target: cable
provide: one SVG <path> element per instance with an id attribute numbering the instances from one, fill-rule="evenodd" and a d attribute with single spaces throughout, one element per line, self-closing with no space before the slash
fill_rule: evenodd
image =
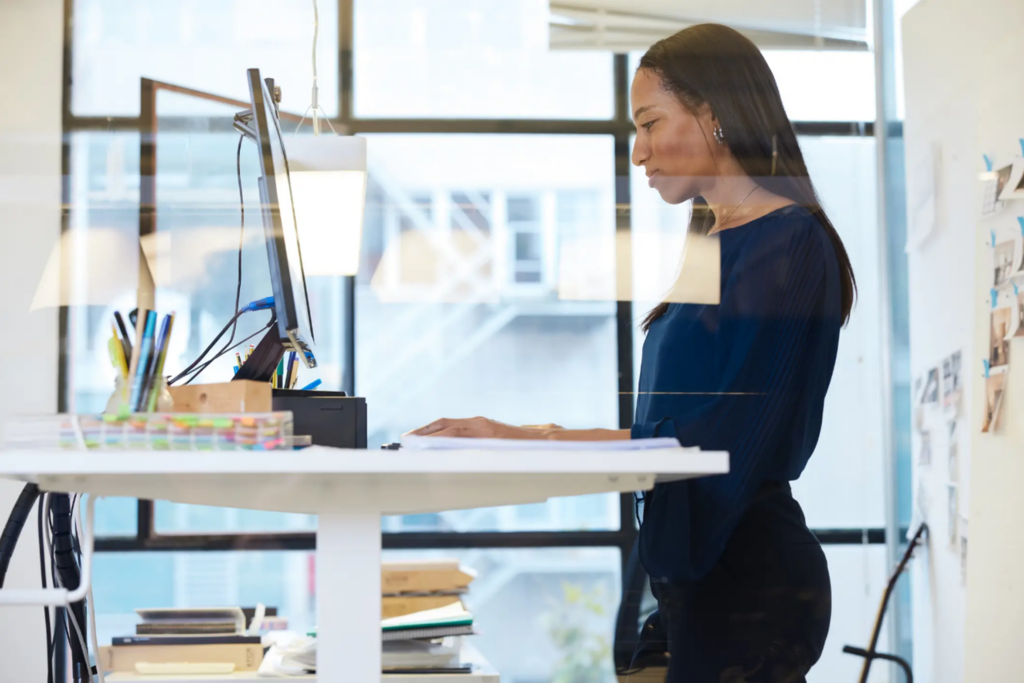
<path id="1" fill-rule="evenodd" d="M 240 309 L 232 318 L 228 323 L 199 355 L 196 360 L 176 376 L 168 381 L 168 385 L 172 385 L 184 377 L 190 374 L 193 370 L 205 357 L 213 348 L 237 319 L 246 311 Z"/>
<path id="2" fill-rule="evenodd" d="M 260 334 L 271 328 L 276 321 L 276 317 L 272 317 L 271 321 L 262 328 L 240 341 L 231 348 L 224 349 L 197 369 L 194 373 L 185 383 L 186 385 L 190 383 L 200 375 L 210 364 L 230 351 L 243 345 L 248 341 Z"/>
<path id="3" fill-rule="evenodd" d="M 95 671 L 98 677 L 99 683 L 105 683 L 105 679 L 102 666 L 99 660 L 99 654 L 100 650 L 98 640 L 96 621 L 96 609 L 91 582 L 88 590 L 87 603 L 90 633 L 90 637 L 96 662 Z M 82 526 L 81 517 L 81 509 L 80 504 L 75 518 L 75 525 L 79 538 L 85 538 Z"/>
<path id="4" fill-rule="evenodd" d="M 242 145 L 245 138 L 240 134 L 236 154 L 236 166 L 240 203 L 240 229 L 238 255 L 237 274 L 236 295 L 234 307 L 235 311 L 239 310 L 240 302 L 240 296 L 242 284 L 243 260 L 244 234 L 244 197 L 242 185 L 241 165 L 240 167 Z M 237 317 L 232 327 L 231 336 L 225 346 L 229 346 L 233 343 L 237 327 Z"/>
<path id="5" fill-rule="evenodd" d="M 46 559 L 44 543 L 44 506 L 49 494 L 45 494 L 38 502 L 38 540 L 40 564 L 41 581 L 41 585 L 44 590 L 48 587 L 46 575 Z M 47 644 L 47 652 L 50 653 L 52 648 L 53 636 L 51 627 L 50 608 L 44 605 L 44 615 Z M 47 683 L 54 683 L 54 677 L 52 657 L 48 657 L 47 662 Z"/>

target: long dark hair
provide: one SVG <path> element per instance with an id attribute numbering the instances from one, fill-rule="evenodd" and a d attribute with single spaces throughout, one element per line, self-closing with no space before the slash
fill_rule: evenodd
<path id="1" fill-rule="evenodd" d="M 794 129 L 785 111 L 774 76 L 760 51 L 750 40 L 731 28 L 716 24 L 702 24 L 690 27 L 654 44 L 641 59 L 638 69 L 648 69 L 659 76 L 663 85 L 693 112 L 707 102 L 716 117 L 731 152 L 747 175 L 765 189 L 805 207 L 828 232 L 840 267 L 842 322 L 848 322 L 856 295 L 856 282 L 848 255 L 837 232 L 823 210 L 805 164 Z M 716 219 L 701 196 L 694 199 L 689 231 L 706 235 Z M 649 312 L 641 326 L 644 331 L 667 311 L 668 303 L 663 302 Z"/>

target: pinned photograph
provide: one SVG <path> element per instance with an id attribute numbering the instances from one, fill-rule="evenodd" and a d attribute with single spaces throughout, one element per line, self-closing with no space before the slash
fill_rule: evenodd
<path id="1" fill-rule="evenodd" d="M 929 370 L 922 394 L 921 404 L 938 403 L 939 399 L 939 370 L 937 367 Z"/>
<path id="2" fill-rule="evenodd" d="M 960 565 L 962 586 L 966 586 L 967 578 L 967 567 L 968 545 L 968 539 L 966 535 L 962 535 L 960 538 Z"/>
<path id="3" fill-rule="evenodd" d="M 998 199 L 1001 201 L 1024 198 L 1024 159 L 1017 157 L 1012 164 L 1012 165 L 999 170 L 997 174 L 997 181 Z M 1009 169 L 1009 173 L 1005 174 L 1003 173 Z"/>
<path id="4" fill-rule="evenodd" d="M 988 433 L 997 429 L 999 422 L 999 418 L 1004 391 L 1005 383 L 1005 374 L 1002 373 L 998 374 L 992 374 L 986 379 L 985 388 L 985 412 L 982 429 L 982 433 Z"/>
<path id="5" fill-rule="evenodd" d="M 948 538 L 951 545 L 957 545 L 958 539 L 957 533 L 958 513 L 957 486 L 954 484 L 947 484 L 947 491 L 948 515 Z"/>
<path id="6" fill-rule="evenodd" d="M 918 462 L 919 466 L 926 466 L 931 464 L 932 457 L 931 450 L 931 436 L 929 432 L 922 432 L 920 436 L 919 457 Z"/>
<path id="7" fill-rule="evenodd" d="M 1018 266 L 1017 257 L 1017 239 L 1013 239 L 997 243 L 994 247 L 993 254 L 994 275 L 993 286 L 1000 287 L 1008 283 L 1012 274 L 1016 271 Z"/>
<path id="8" fill-rule="evenodd" d="M 1012 317 L 1015 324 L 1014 329 L 1013 336 L 1018 337 L 1024 336 L 1024 291 L 1020 291 L 1016 298 L 1015 305 L 1014 305 Z"/>
<path id="9" fill-rule="evenodd" d="M 995 173 L 995 195 L 997 200 L 1001 201 L 1003 193 L 1005 192 L 1010 183 L 1011 176 L 1013 173 L 1013 164 L 1011 164 L 999 169 Z"/>
<path id="10" fill-rule="evenodd" d="M 958 351 L 942 361 L 943 376 L 943 407 L 947 413 L 955 415 L 958 411 L 962 393 L 961 352 Z"/>
<path id="11" fill-rule="evenodd" d="M 1012 309 L 1007 308 L 1000 308 L 991 313 L 990 334 L 989 361 L 990 370 L 1004 371 L 1008 364 L 1009 344 L 1006 338 L 1010 331 Z"/>
<path id="12" fill-rule="evenodd" d="M 948 423 L 948 432 L 949 436 L 948 447 L 948 466 L 949 480 L 953 482 L 957 482 L 959 478 L 958 451 L 958 444 L 956 438 L 955 431 L 956 423 L 952 421 Z"/>

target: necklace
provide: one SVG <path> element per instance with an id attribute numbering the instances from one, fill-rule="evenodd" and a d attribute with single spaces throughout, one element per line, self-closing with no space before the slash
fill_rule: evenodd
<path id="1" fill-rule="evenodd" d="M 718 222 L 718 226 L 724 225 L 732 216 L 745 202 L 760 186 L 756 185 L 729 213 L 728 213 L 724 219 Z M 722 230 L 719 228 L 711 231 L 709 234 L 713 234 Z"/>

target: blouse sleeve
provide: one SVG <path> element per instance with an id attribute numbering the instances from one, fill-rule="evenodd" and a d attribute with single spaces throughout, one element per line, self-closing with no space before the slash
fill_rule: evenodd
<path id="1" fill-rule="evenodd" d="M 634 424 L 631 437 L 676 436 L 684 446 L 699 446 L 702 450 L 729 451 L 731 471 L 726 475 L 659 485 L 645 510 L 644 525 L 653 524 L 672 541 L 658 553 L 683 573 L 679 580 L 695 580 L 709 573 L 765 476 L 766 469 L 788 435 L 796 411 L 800 410 L 802 360 L 815 317 L 821 315 L 820 306 L 826 272 L 822 241 L 813 222 L 797 227 L 765 230 L 766 236 L 751 236 L 723 286 L 715 342 L 715 361 L 721 381 L 717 391 L 705 396 L 688 396 L 664 405 L 667 409 L 655 412 L 667 418 Z M 702 362 L 688 357 L 680 362 Z"/>

